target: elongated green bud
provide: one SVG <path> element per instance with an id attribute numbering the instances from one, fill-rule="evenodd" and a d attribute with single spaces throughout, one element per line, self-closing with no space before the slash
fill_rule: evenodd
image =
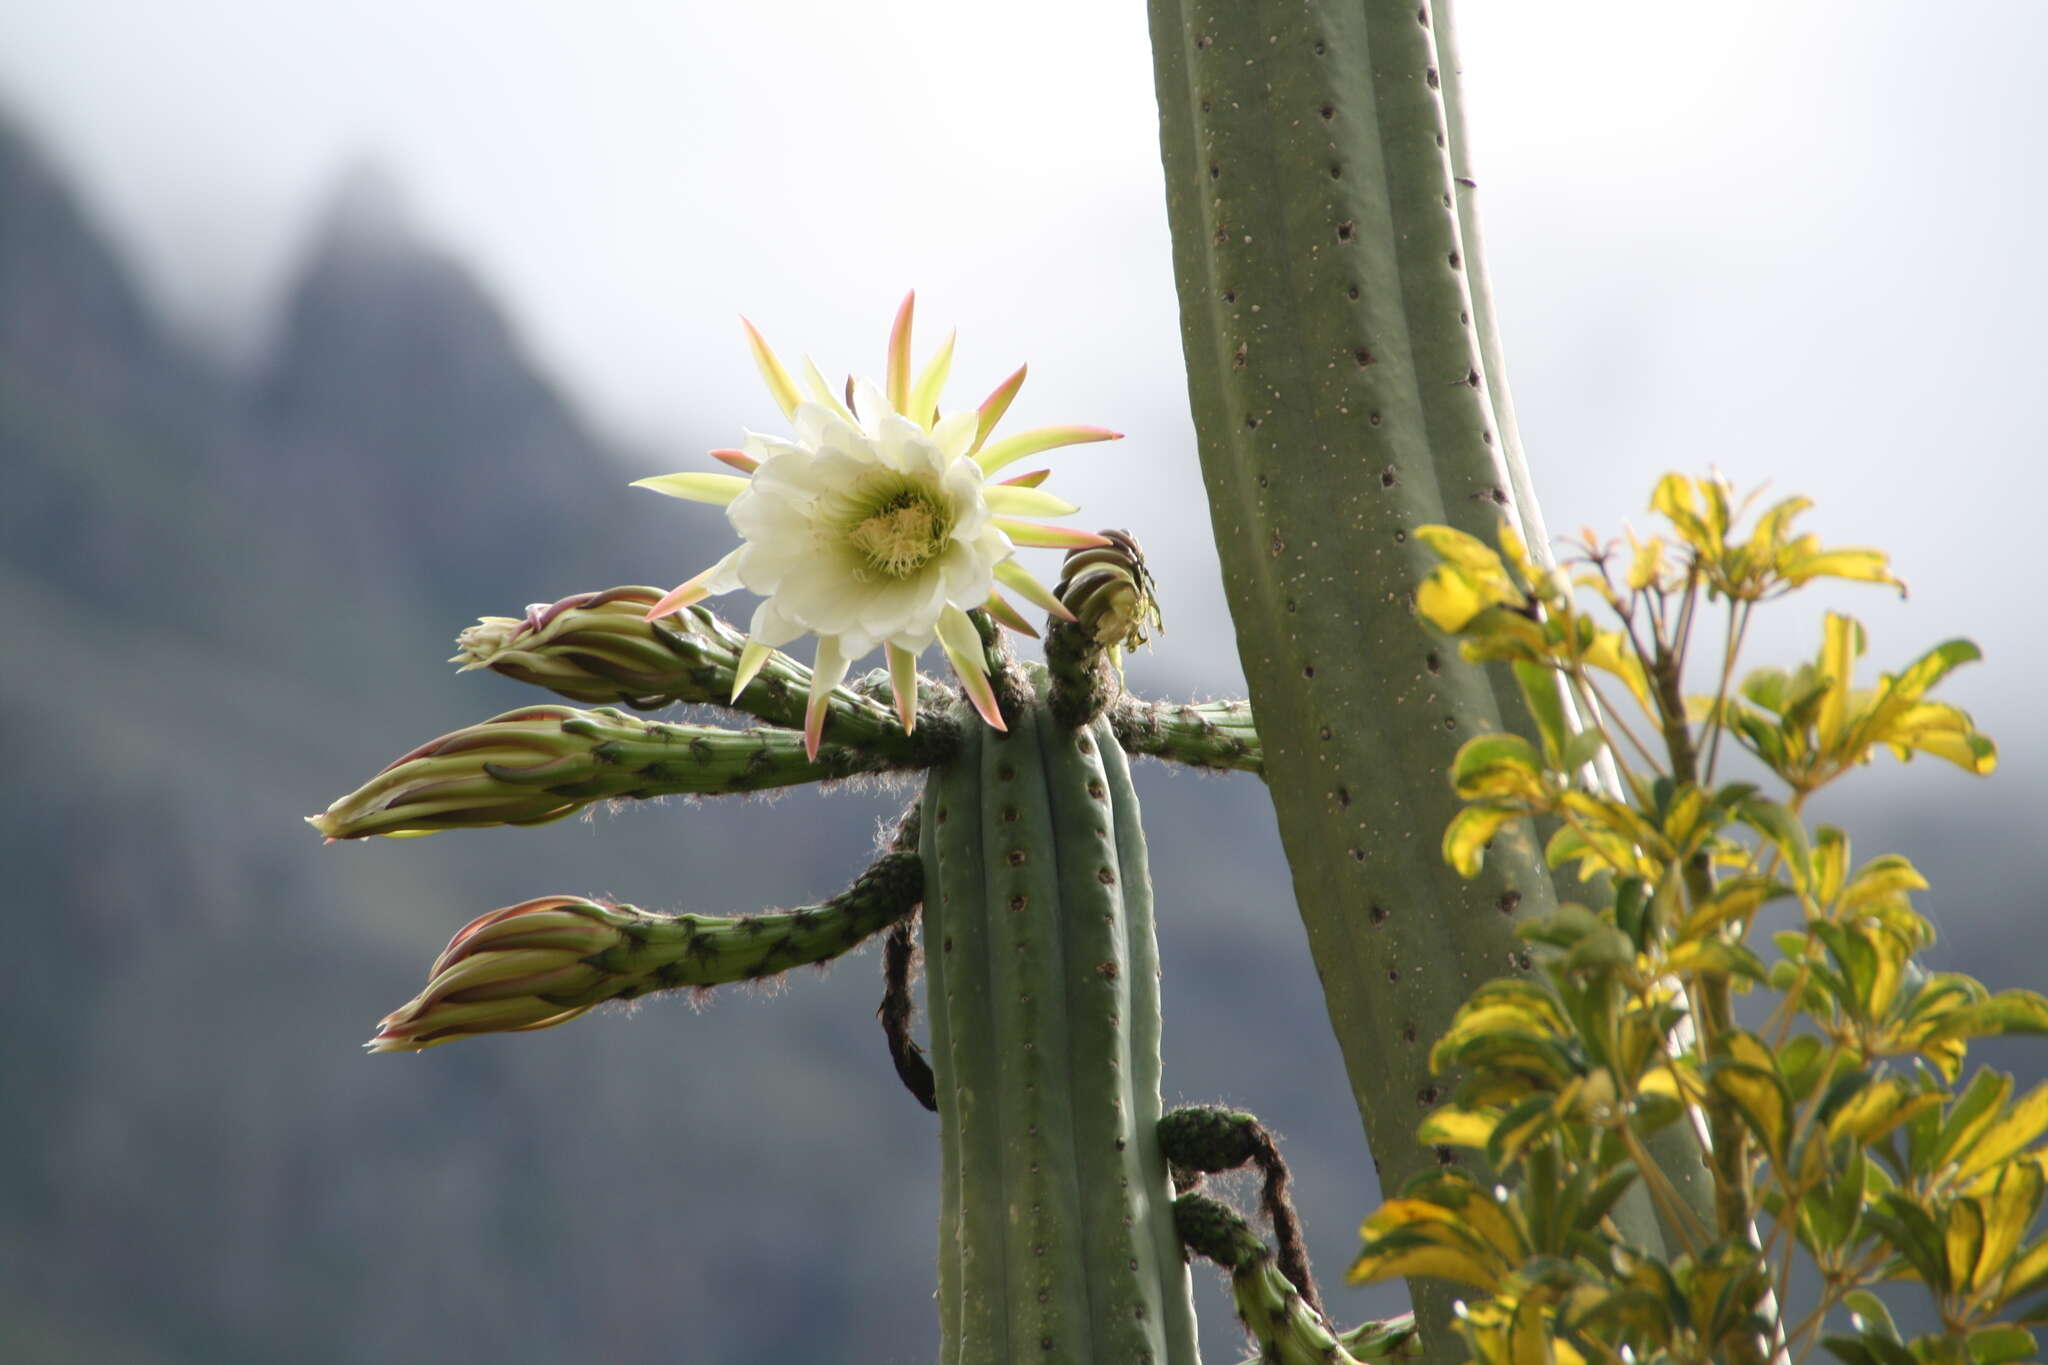
<path id="1" fill-rule="evenodd" d="M 460 672 L 485 668 L 581 702 L 620 704 L 644 711 L 679 702 L 736 708 L 774 725 L 802 730 L 813 672 L 781 652 L 774 651 L 736 698 L 733 691 L 747 637 L 704 607 L 695 606 L 659 621 L 647 621 L 646 612 L 664 593 L 650 587 L 626 586 L 529 607 L 524 617 L 487 617 L 458 636 Z M 950 690 L 928 681 L 918 691 L 931 704 L 919 712 L 914 732 L 907 735 L 889 704 L 842 686 L 828 695 L 826 728 L 836 742 L 923 767 L 941 760 L 957 740 L 957 726 L 945 704 Z"/>
<path id="2" fill-rule="evenodd" d="M 738 731 L 703 725 L 650 722 L 609 708 L 584 711 L 562 706 L 538 706 L 511 712 L 432 740 L 394 762 L 360 788 L 307 821 L 331 840 L 425 834 L 453 828 L 540 824 L 565 817 L 597 801 L 684 794 L 713 795 L 762 790 L 830 778 L 893 770 L 897 764 L 838 744 L 825 745 L 814 762 L 806 758 L 801 734 L 771 727 Z"/>
<path id="3" fill-rule="evenodd" d="M 434 963 L 425 990 L 383 1020 L 367 1047 L 373 1051 L 413 1051 L 477 1034 L 541 1029 L 564 1023 L 610 1000 L 631 1000 L 654 992 L 754 980 L 838 956 L 915 910 L 923 891 L 922 867 L 916 852 L 897 851 L 883 855 L 846 891 L 819 905 L 743 917 L 654 914 L 629 905 L 564 896 L 539 898 L 489 913 L 464 926 Z"/>
<path id="4" fill-rule="evenodd" d="M 1241 700 L 1182 704 L 1148 701 L 1126 695 L 1117 699 L 1107 716 L 1120 743 L 1128 753 L 1147 755 L 1187 765 L 1264 774 L 1264 753 L 1250 703 Z"/>
<path id="5" fill-rule="evenodd" d="M 1317 1310 L 1305 1301 L 1277 1266 L 1274 1254 L 1241 1217 L 1222 1203 L 1199 1194 L 1184 1194 L 1174 1201 L 1175 1226 L 1187 1248 L 1230 1271 L 1233 1298 L 1239 1317 L 1259 1345 L 1261 1365 L 1357 1365 L 1362 1362 L 1400 1359 L 1419 1353 L 1419 1341 L 1410 1316 L 1369 1324 L 1340 1335 Z"/>

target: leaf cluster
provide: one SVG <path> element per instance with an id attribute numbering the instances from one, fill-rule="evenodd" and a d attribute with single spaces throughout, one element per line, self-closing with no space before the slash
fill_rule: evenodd
<path id="1" fill-rule="evenodd" d="M 1851 618 L 1829 614 L 1816 658 L 1792 670 L 1736 671 L 1752 612 L 1822 577 L 1897 585 L 1879 551 L 1830 549 L 1794 529 L 1806 499 L 1778 501 L 1737 536 L 1748 510 L 1719 481 L 1670 475 L 1651 499 L 1670 533 L 1620 547 L 1585 539 L 1562 570 L 1539 569 L 1511 528 L 1492 546 L 1442 526 L 1418 532 L 1440 561 L 1417 595 L 1418 611 L 1473 659 L 1510 662 L 1530 704 L 1536 735 L 1486 734 L 1464 745 L 1450 777 L 1466 804 L 1443 835 L 1445 858 L 1471 876 L 1496 832 L 1523 820 L 1539 822 L 1552 867 L 1575 867 L 1587 895 L 1521 927 L 1540 971 L 1480 986 L 1433 1049 L 1432 1067 L 1453 1079 L 1449 1101 L 1422 1124 L 1421 1141 L 1481 1153 L 1500 1187 L 1453 1166 L 1423 1178 L 1368 1218 L 1354 1281 L 1423 1274 L 1472 1289 L 1459 1324 L 1474 1359 L 1488 1362 L 1801 1360 L 1818 1347 L 1853 1365 L 2034 1359 L 2034 1327 L 2048 1321 L 2048 1240 L 2037 1227 L 2048 1173 L 2048 1086 L 2014 1101 L 2011 1077 L 1965 1066 L 1972 1039 L 2048 1031 L 2048 999 L 1923 966 L 1935 933 L 1912 899 L 1928 887 L 1907 859 L 1889 853 L 1858 864 L 1843 831 L 1804 820 L 1811 794 L 1884 752 L 1933 755 L 1983 775 L 1997 754 L 1962 711 L 1928 695 L 1976 647 L 1951 640 L 1865 688 L 1854 677 L 1865 634 Z M 1702 1139 L 1713 1201 L 1692 1201 L 1650 1154 L 1650 1138 L 1677 1125 Z M 1659 1211 L 1666 1247 L 1630 1246 L 1608 1215 L 1639 1184 Z M 1907 1341 L 1885 1304 L 1903 1282 L 1921 1286 L 1939 1329 Z M 1715 692 L 1688 698 L 1681 687 L 1689 652 L 1720 616 Z M 1716 781 L 1723 740 L 1754 754 L 1772 782 Z"/>

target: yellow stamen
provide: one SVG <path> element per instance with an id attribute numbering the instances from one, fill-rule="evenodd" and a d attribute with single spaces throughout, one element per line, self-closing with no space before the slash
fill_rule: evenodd
<path id="1" fill-rule="evenodd" d="M 876 571 L 897 579 L 910 576 L 938 555 L 944 544 L 946 530 L 936 508 L 927 501 L 904 493 L 890 500 L 884 507 L 855 525 L 847 535 L 850 543 Z"/>

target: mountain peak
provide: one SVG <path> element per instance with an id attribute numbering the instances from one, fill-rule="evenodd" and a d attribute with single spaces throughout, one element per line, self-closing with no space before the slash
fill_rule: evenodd
<path id="1" fill-rule="evenodd" d="M 416 226 L 409 195 L 395 173 L 373 158 L 363 158 L 350 165 L 334 183 L 319 219 L 317 254 L 325 252 L 405 254 L 419 251 L 422 237 Z"/>

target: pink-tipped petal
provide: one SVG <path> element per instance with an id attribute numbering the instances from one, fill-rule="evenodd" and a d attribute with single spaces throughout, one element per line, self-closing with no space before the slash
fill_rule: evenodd
<path id="1" fill-rule="evenodd" d="M 910 354 L 915 295 L 913 291 L 906 295 L 893 322 L 888 347 L 886 377 L 886 396 L 892 410 L 908 415 L 910 388 Z"/>
<path id="2" fill-rule="evenodd" d="M 1025 521 L 1010 517 L 992 516 L 989 523 L 1003 531 L 1017 545 L 1036 548 L 1091 548 L 1107 546 L 1113 543 L 1103 536 L 1070 528 Z"/>
<path id="3" fill-rule="evenodd" d="M 964 610 L 949 603 L 942 611 L 937 624 L 938 638 L 964 690 L 980 715 L 994 729 L 1005 732 L 1007 728 L 986 673 L 980 635 Z"/>
<path id="4" fill-rule="evenodd" d="M 708 452 L 711 457 L 744 473 L 750 474 L 759 467 L 760 461 L 738 449 L 724 448 Z"/>
<path id="5" fill-rule="evenodd" d="M 993 572 L 996 579 L 1034 604 L 1062 619 L 1073 622 L 1076 618 L 1058 597 L 1012 558 L 1004 560 L 996 566 Z"/>
<path id="6" fill-rule="evenodd" d="M 1021 366 L 1006 379 L 983 401 L 978 410 L 978 431 L 970 453 L 980 450 L 997 424 L 1008 409 L 1027 376 L 1028 366 Z"/>
<path id="7" fill-rule="evenodd" d="M 898 716 L 907 735 L 914 732 L 917 709 L 917 655 L 910 650 L 891 644 L 886 650 L 890 679 Z"/>
<path id="8" fill-rule="evenodd" d="M 743 647 L 735 669 L 734 684 L 731 696 L 735 702 L 758 674 L 772 653 L 771 647 L 751 637 Z"/>
<path id="9" fill-rule="evenodd" d="M 792 417 L 801 398 L 792 378 L 750 320 L 741 317 L 747 335 L 749 347 L 760 374 L 785 417 Z"/>
<path id="10" fill-rule="evenodd" d="M 1012 486 L 1034 488 L 1044 483 L 1051 473 L 1048 468 L 1017 475 L 1000 481 L 998 486 Z"/>
<path id="11" fill-rule="evenodd" d="M 949 333 L 948 337 L 920 374 L 911 390 L 906 415 L 929 430 L 936 421 L 938 399 L 949 376 L 958 333 Z"/>
<path id="12" fill-rule="evenodd" d="M 987 475 L 1017 460 L 1049 450 L 1075 444 L 1117 440 L 1122 439 L 1122 434 L 1101 427 L 1069 425 L 1036 428 L 1002 439 L 979 450 L 973 457 Z"/>
<path id="13" fill-rule="evenodd" d="M 700 583 L 702 575 L 680 585 L 666 594 L 649 608 L 645 615 L 645 620 L 654 621 L 675 614 L 711 596 L 710 591 Z"/>
<path id="14" fill-rule="evenodd" d="M 836 636 L 820 636 L 805 719 L 805 745 L 807 757 L 815 762 L 818 753 L 831 694 L 847 674 L 851 661 L 842 652 Z"/>
<path id="15" fill-rule="evenodd" d="M 992 592 L 983 607 L 998 624 L 1031 638 L 1039 638 L 1039 632 L 999 592 Z"/>

